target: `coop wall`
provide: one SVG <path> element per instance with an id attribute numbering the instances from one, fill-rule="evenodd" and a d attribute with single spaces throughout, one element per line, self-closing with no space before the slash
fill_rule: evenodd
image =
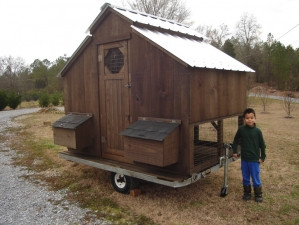
<path id="1" fill-rule="evenodd" d="M 193 138 L 190 125 L 205 121 L 239 114 L 246 107 L 246 74 L 242 72 L 222 71 L 203 69 L 192 69 L 179 62 L 149 41 L 131 32 L 130 23 L 113 13 L 108 12 L 93 27 L 91 31 L 93 36 L 86 46 L 63 75 L 64 80 L 65 112 L 74 112 L 91 113 L 94 117 L 95 144 L 88 149 L 84 149 L 84 154 L 101 156 L 100 122 L 99 107 L 101 97 L 99 93 L 98 54 L 96 46 L 128 39 L 129 69 L 131 82 L 130 105 L 130 122 L 137 121 L 138 117 L 152 117 L 170 119 L 178 119 L 182 121 L 180 132 L 179 162 L 166 168 L 178 174 L 189 174 L 194 167 L 194 154 Z"/>
<path id="2" fill-rule="evenodd" d="M 190 70 L 172 58 L 160 49 L 148 41 L 134 33 L 133 32 L 130 42 L 130 67 L 132 88 L 131 89 L 131 112 L 132 120 L 135 121 L 140 117 L 152 117 L 170 119 L 178 119 L 182 121 L 180 132 L 179 162 L 169 168 L 171 171 L 182 174 L 189 173 L 190 169 L 190 162 L 191 158 L 189 144 L 189 103 L 188 99 Z"/>
<path id="3" fill-rule="evenodd" d="M 190 77 L 190 123 L 197 123 L 205 121 L 214 120 L 240 114 L 243 112 L 246 107 L 246 96 L 247 92 L 246 85 L 246 72 L 227 71 L 206 69 L 199 69 L 194 71 Z"/>
<path id="4" fill-rule="evenodd" d="M 99 134 L 99 127 L 96 125 L 99 124 L 99 118 L 97 115 L 99 114 L 98 97 L 98 77 L 96 67 L 97 60 L 94 54 L 93 46 L 91 42 L 80 55 L 69 69 L 63 76 L 64 86 L 64 93 L 65 113 L 73 112 L 88 113 L 94 115 L 93 122 L 92 131 L 95 137 Z M 100 155 L 99 151 L 100 147 L 99 138 L 95 138 L 95 141 L 93 145 L 85 149 L 82 153 L 90 155 Z"/>
<path id="5" fill-rule="evenodd" d="M 101 156 L 100 130 L 100 126 L 99 105 L 100 101 L 99 88 L 99 76 L 97 68 L 98 64 L 98 59 L 97 46 L 104 43 L 108 43 L 121 40 L 126 40 L 130 38 L 130 24 L 124 20 L 112 13 L 112 14 L 108 12 L 96 25 L 92 31 L 92 38 L 84 47 L 82 51 L 77 53 L 78 55 L 67 70 L 62 74 L 64 82 L 65 112 L 70 112 L 91 113 L 94 117 L 94 128 L 93 132 L 95 137 L 95 144 L 89 148 L 84 150 L 83 154 Z"/>

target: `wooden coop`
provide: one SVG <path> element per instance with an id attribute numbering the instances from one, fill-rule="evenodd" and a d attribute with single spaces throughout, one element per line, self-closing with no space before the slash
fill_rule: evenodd
<path id="1" fill-rule="evenodd" d="M 68 151 L 60 154 L 63 158 L 120 174 L 127 178 L 134 177 L 175 187 L 184 186 L 197 180 L 212 169 L 220 167 L 219 159 L 224 153 L 225 120 L 229 118 L 237 118 L 246 107 L 246 74 L 253 70 L 205 42 L 205 37 L 185 25 L 147 14 L 110 5 L 104 4 L 100 12 L 88 29 L 89 33 L 86 38 L 74 53 L 60 73 L 64 83 L 65 116 L 53 124 L 55 143 L 68 147 Z M 205 136 L 207 129 L 211 132 Z"/>

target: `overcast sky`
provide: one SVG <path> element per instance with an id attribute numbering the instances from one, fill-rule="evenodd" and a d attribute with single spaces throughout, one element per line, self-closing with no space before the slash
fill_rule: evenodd
<path id="1" fill-rule="evenodd" d="M 101 6 L 106 2 L 116 5 L 121 6 L 124 0 L 15 0 L 0 0 L 0 57 L 6 56 L 21 57 L 25 60 L 27 64 L 31 64 L 35 59 L 46 59 L 53 61 L 59 57 L 64 55 L 71 56 L 86 36 L 86 30 L 93 21 L 100 11 Z M 194 23 L 194 28 L 200 25 L 206 25 L 218 28 L 220 24 L 225 23 L 229 28 L 231 33 L 234 34 L 236 24 L 245 12 L 254 15 L 261 26 L 262 33 L 261 37 L 263 41 L 266 41 L 267 34 L 271 32 L 275 37 L 285 45 L 291 45 L 295 48 L 299 48 L 299 0 L 195 0 L 184 0 L 191 12 L 191 19 Z"/>

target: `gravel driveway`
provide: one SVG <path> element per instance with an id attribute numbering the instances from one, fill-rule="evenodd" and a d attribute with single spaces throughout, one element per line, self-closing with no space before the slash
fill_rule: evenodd
<path id="1" fill-rule="evenodd" d="M 27 171 L 26 168 L 12 166 L 12 158 L 17 154 L 14 150 L 9 148 L 7 141 L 10 134 L 6 130 L 6 128 L 18 126 L 17 124 L 11 121 L 11 118 L 20 115 L 38 111 L 37 107 L 36 109 L 26 109 L 6 111 L 0 111 L 0 134 L 6 137 L 5 140 L 0 142 L 0 225 L 9 225 L 13 224 L 20 225 L 31 225 L 36 224 L 41 225 L 88 224 L 96 224 L 105 225 L 110 223 L 103 220 L 97 220 L 91 211 L 83 209 L 76 205 L 65 200 L 66 192 L 62 191 L 55 192 L 53 191 L 49 191 L 43 186 L 36 184 L 34 184 L 23 177 L 31 174 L 32 172 Z"/>

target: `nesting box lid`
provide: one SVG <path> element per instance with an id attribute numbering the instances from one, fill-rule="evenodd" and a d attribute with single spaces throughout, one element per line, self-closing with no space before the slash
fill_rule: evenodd
<path id="1" fill-rule="evenodd" d="M 162 141 L 173 131 L 180 125 L 180 121 L 176 120 L 155 120 L 143 118 L 140 118 L 140 119 L 132 124 L 121 133 L 121 135 L 131 137 L 139 138 L 158 141 Z"/>
<path id="2" fill-rule="evenodd" d="M 89 119 L 92 118 L 92 114 L 77 114 L 71 113 L 66 115 L 52 124 L 53 127 L 58 128 L 71 129 L 75 129 L 79 126 L 85 122 Z"/>

